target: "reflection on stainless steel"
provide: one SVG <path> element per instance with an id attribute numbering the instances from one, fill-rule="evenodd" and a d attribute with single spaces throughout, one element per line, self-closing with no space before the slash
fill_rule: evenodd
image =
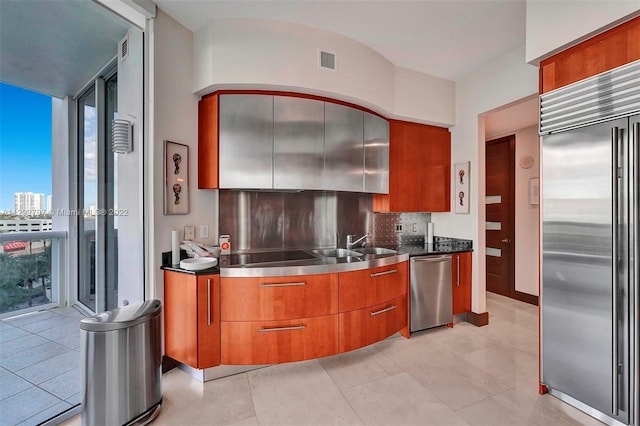
<path id="1" fill-rule="evenodd" d="M 325 103 L 325 189 L 339 191 L 363 191 L 364 177 L 363 132 L 363 111 L 331 103 Z"/>
<path id="2" fill-rule="evenodd" d="M 410 281 L 411 317 L 410 328 L 412 332 L 445 324 L 452 322 L 452 276 L 451 255 L 443 255 L 439 256 L 424 256 L 411 258 L 410 265 Z"/>
<path id="3" fill-rule="evenodd" d="M 389 163 L 389 125 L 388 121 L 376 115 L 364 111 L 364 191 L 370 193 L 388 193 Z"/>
<path id="4" fill-rule="evenodd" d="M 219 190 L 219 227 L 220 231 L 231 235 L 234 251 L 289 249 L 296 248 L 334 247 L 345 241 L 347 232 L 366 232 L 367 215 L 371 210 L 371 194 L 353 193 L 340 193 L 309 191 L 294 193 Z"/>
<path id="5" fill-rule="evenodd" d="M 273 155 L 273 96 L 257 95 L 234 95 L 220 95 L 219 118 L 219 177 L 220 188 L 272 188 Z"/>
<path id="6" fill-rule="evenodd" d="M 324 102 L 318 100 L 280 96 L 274 96 L 274 189 L 297 189 L 322 190 L 324 181 Z"/>
<path id="7" fill-rule="evenodd" d="M 327 257 L 339 258 L 352 257 L 359 257 L 364 255 L 358 252 L 346 249 L 336 248 L 338 249 L 319 249 L 313 250 L 313 252 L 322 256 Z"/>
<path id="8" fill-rule="evenodd" d="M 397 253 L 397 251 L 391 249 L 379 247 L 366 247 L 362 248 L 355 249 L 353 250 L 357 252 L 365 255 L 370 254 L 378 255 L 379 254 L 393 254 Z"/>
<path id="9" fill-rule="evenodd" d="M 543 137 L 542 245 L 542 281 L 541 302 L 542 324 L 542 381 L 553 391 L 568 395 L 578 401 L 626 424 L 630 414 L 629 377 L 632 362 L 629 336 L 633 335 L 630 323 L 634 315 L 629 298 L 638 296 L 631 290 L 637 283 L 630 273 L 634 257 L 632 247 L 635 236 L 628 233 L 634 222 L 628 213 L 638 202 L 630 176 L 637 176 L 630 159 L 628 135 L 611 129 L 627 127 L 628 119 L 624 118 Z"/>
<path id="10" fill-rule="evenodd" d="M 405 261 L 409 259 L 409 255 L 405 253 L 397 253 L 399 254 L 371 255 L 365 255 L 358 257 L 324 257 L 318 255 L 316 259 L 312 260 L 299 261 L 264 264 L 257 266 L 227 266 L 226 256 L 222 256 L 220 260 L 221 267 L 220 272 L 220 277 L 258 277 L 289 276 L 319 274 L 352 271 L 384 266 L 393 265 Z"/>

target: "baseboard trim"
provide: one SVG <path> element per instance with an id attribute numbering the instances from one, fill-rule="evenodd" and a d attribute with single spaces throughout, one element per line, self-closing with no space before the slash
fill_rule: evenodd
<path id="1" fill-rule="evenodd" d="M 181 363 L 165 355 L 163 355 L 162 360 L 162 372 L 163 374 L 179 366 L 180 364 Z"/>
<path id="2" fill-rule="evenodd" d="M 489 313 L 487 312 L 482 313 L 468 312 L 467 315 L 467 322 L 468 322 L 479 327 L 485 326 L 489 324 Z"/>
<path id="3" fill-rule="evenodd" d="M 538 300 L 538 296 L 537 296 L 522 292 L 516 290 L 513 298 L 520 301 L 537 306 L 538 306 L 539 301 Z"/>

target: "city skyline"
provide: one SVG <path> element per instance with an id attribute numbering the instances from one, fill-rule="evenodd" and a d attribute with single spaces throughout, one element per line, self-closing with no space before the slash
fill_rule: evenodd
<path id="1" fill-rule="evenodd" d="M 0 83 L 0 211 L 9 211 L 14 210 L 14 193 L 21 193 L 52 194 L 52 142 L 51 129 L 52 125 L 51 108 L 51 97 L 2 83 Z M 45 205 L 43 209 L 49 207 Z"/>

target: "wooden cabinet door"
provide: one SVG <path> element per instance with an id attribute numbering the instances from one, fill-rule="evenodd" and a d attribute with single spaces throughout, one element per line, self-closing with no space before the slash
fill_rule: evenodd
<path id="1" fill-rule="evenodd" d="M 448 129 L 431 126 L 421 126 L 420 141 L 422 148 L 418 153 L 421 159 L 422 171 L 419 176 L 420 188 L 420 206 L 419 211 L 436 212 L 443 212 L 450 211 L 450 133 Z"/>
<path id="2" fill-rule="evenodd" d="M 355 310 L 385 302 L 407 294 L 408 284 L 408 260 L 397 264 L 362 270 L 347 272 L 339 274 L 340 288 L 339 308 L 340 312 Z"/>
<path id="3" fill-rule="evenodd" d="M 313 318 L 273 321 L 254 321 L 250 322 L 230 321 L 222 321 L 221 326 L 222 364 L 241 365 L 251 365 L 290 362 L 329 356 L 337 353 L 338 337 L 338 315 L 328 315 Z"/>
<path id="4" fill-rule="evenodd" d="M 197 368 L 198 360 L 198 313 L 196 277 L 190 274 L 168 271 L 164 271 L 164 328 L 165 354 L 178 361 Z"/>
<path id="5" fill-rule="evenodd" d="M 179 272 L 165 271 L 164 313 L 165 331 L 165 354 L 174 359 L 195 368 L 202 369 L 220 364 L 220 344 L 219 275 L 197 276 Z"/>
<path id="6" fill-rule="evenodd" d="M 220 298 L 219 275 L 197 276 L 197 334 L 198 342 L 197 346 L 198 350 L 197 368 L 203 369 L 220 364 Z"/>
<path id="7" fill-rule="evenodd" d="M 391 120 L 390 124 L 389 159 L 389 195 L 373 194 L 373 211 L 394 212 L 439 212 L 450 211 L 450 133 L 448 129 L 439 127 L 401 121 Z"/>
<path id="8" fill-rule="evenodd" d="M 198 189 L 218 189 L 218 178 L 219 161 L 218 148 L 218 113 L 219 97 L 217 94 L 203 97 L 198 104 L 198 150 L 197 154 L 198 172 Z"/>
<path id="9" fill-rule="evenodd" d="M 454 315 L 471 311 L 471 282 L 472 252 L 466 252 L 464 253 L 454 254 L 452 257 L 452 270 L 453 302 L 453 313 Z"/>
<path id="10" fill-rule="evenodd" d="M 406 327 L 408 323 L 407 304 L 407 296 L 402 296 L 391 301 L 366 308 L 342 313 L 339 314 L 339 327 L 340 333 L 339 348 L 339 352 L 345 352 L 360 348 L 371 344 L 390 336 Z"/>
<path id="11" fill-rule="evenodd" d="M 314 275 L 280 277 L 248 278 L 230 278 L 226 277 L 221 279 L 221 308 L 223 321 L 248 321 L 290 319 L 312 317 L 338 313 L 338 274 L 321 274 Z"/>

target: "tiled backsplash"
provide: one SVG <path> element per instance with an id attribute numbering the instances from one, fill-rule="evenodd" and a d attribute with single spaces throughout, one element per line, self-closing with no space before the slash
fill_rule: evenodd
<path id="1" fill-rule="evenodd" d="M 424 245 L 427 231 L 427 224 L 431 219 L 431 213 L 373 213 L 373 227 L 372 231 L 373 238 L 369 245 L 375 245 L 379 246 L 388 245 Z"/>

